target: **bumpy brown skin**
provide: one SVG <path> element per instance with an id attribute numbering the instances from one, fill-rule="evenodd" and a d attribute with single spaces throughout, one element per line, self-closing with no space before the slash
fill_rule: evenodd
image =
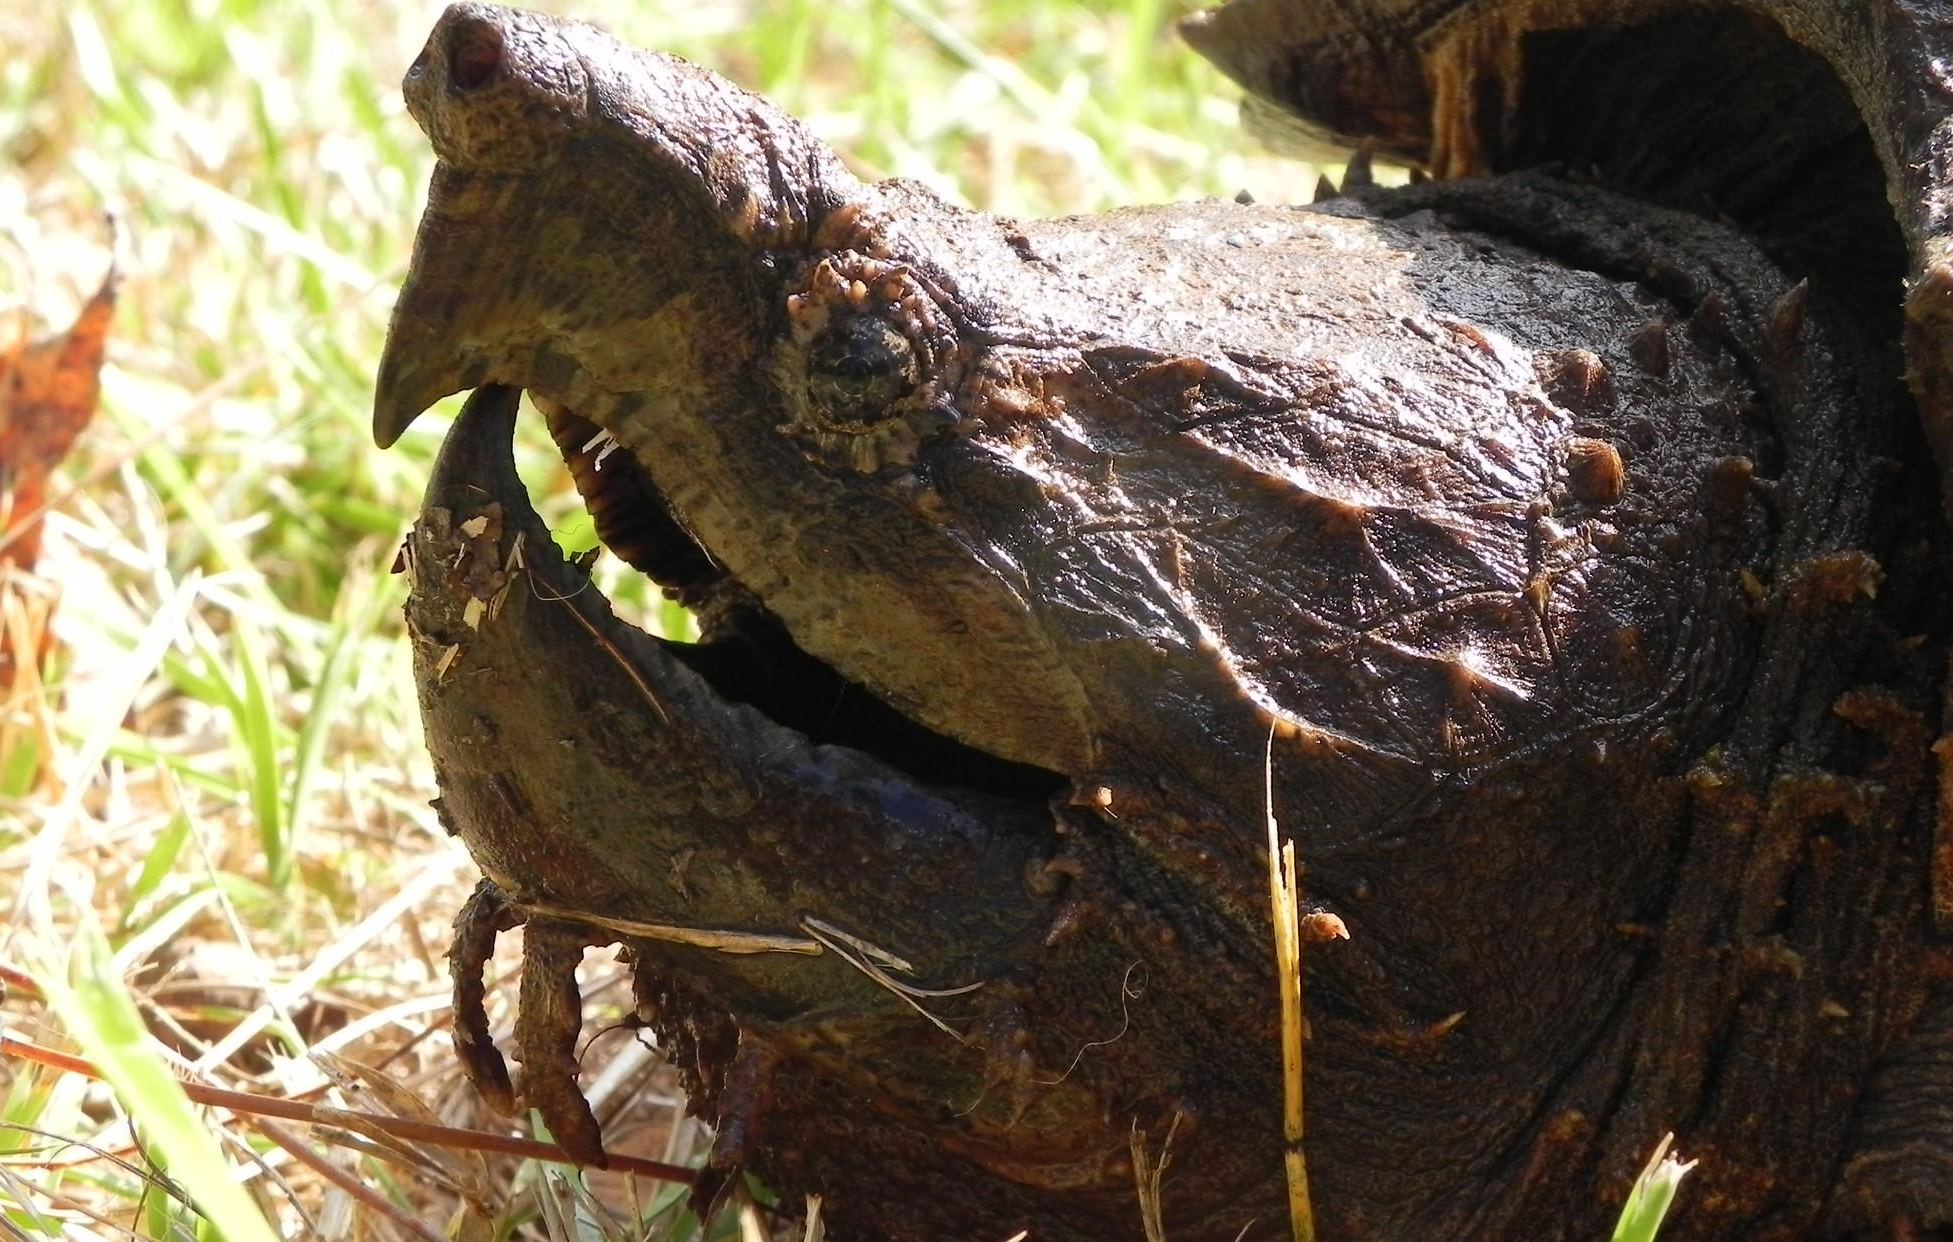
<path id="1" fill-rule="evenodd" d="M 1944 476 L 1953 480 L 1953 170 L 1953 14 L 1934 0 L 1234 0 L 1182 23 L 1188 40 L 1249 89 L 1256 108 L 1310 133 L 1371 142 L 1445 176 L 1488 175 L 1549 158 L 1601 166 L 1614 180 L 1702 207 L 1707 199 L 1737 221 L 1781 207 L 1828 231 L 1831 250 L 1850 250 L 1852 227 L 1870 222 L 1903 235 L 1906 336 L 1912 386 Z M 1852 205 L 1825 201 L 1838 185 L 1810 184 L 1815 167 L 1837 172 L 1835 148 L 1860 143 L 1884 192 L 1863 184 L 1859 168 L 1841 182 L 1866 201 Z M 1900 293 L 1880 287 L 1876 296 L 1896 309 Z"/>
<path id="2" fill-rule="evenodd" d="M 1275 1004 L 1262 845 L 1262 754 L 1272 735 L 1273 801 L 1306 866 L 1305 894 L 1353 935 L 1308 956 L 1309 1160 L 1322 1236 L 1353 1239 L 1600 1237 L 1642 1157 L 1665 1129 L 1704 1161 L 1675 1238 L 1798 1238 L 1946 1219 L 1944 1007 L 1928 911 L 1935 731 L 1946 651 L 1944 532 L 1914 410 L 1894 379 L 1897 329 L 1787 225 L 1754 233 L 1544 175 L 1434 184 L 1300 209 L 1191 205 L 1031 223 L 963 213 L 906 184 L 861 185 L 789 118 L 706 73 L 548 18 L 465 4 L 445 15 L 408 80 L 409 103 L 443 158 L 381 371 L 376 427 L 385 442 L 435 396 L 478 387 L 443 452 L 412 540 L 411 628 L 444 814 L 501 893 L 472 901 L 456 947 L 470 1068 L 496 1092 L 510 1089 L 479 1025 L 475 972 L 489 935 L 530 919 L 516 1090 L 586 1151 L 597 1141 L 566 1060 L 579 1021 L 566 980 L 579 944 L 624 939 L 638 962 L 640 1002 L 722 1128 L 714 1169 L 752 1165 L 784 1192 L 819 1191 L 850 1237 L 1138 1238 L 1130 1141 L 1175 1141 L 1163 1202 L 1171 1238 L 1283 1236 Z M 507 448 L 518 388 L 530 389 L 566 446 L 601 426 L 624 444 L 602 473 L 585 453 L 572 466 L 633 557 L 703 608 L 708 643 L 688 650 L 619 624 L 529 512 Z M 866 408 L 821 360 L 865 316 L 909 367 Z M 906 961 L 878 982 L 845 961 L 834 928 Z M 835 673 L 875 701 L 868 725 L 829 726 Z"/>

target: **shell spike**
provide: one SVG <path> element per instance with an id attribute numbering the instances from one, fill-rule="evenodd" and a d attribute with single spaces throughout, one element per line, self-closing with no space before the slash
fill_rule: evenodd
<path id="1" fill-rule="evenodd" d="M 1376 184 L 1374 177 L 1374 163 L 1375 145 L 1373 141 L 1366 140 L 1358 146 L 1347 165 L 1341 189 L 1345 194 L 1352 190 L 1372 187 Z"/>
<path id="2" fill-rule="evenodd" d="M 1693 312 L 1689 322 L 1690 331 L 1705 342 L 1726 342 L 1729 334 L 1728 315 L 1725 300 L 1719 292 L 1712 290 L 1700 299 Z"/>
<path id="3" fill-rule="evenodd" d="M 1794 350 L 1803 329 L 1809 302 L 1809 281 L 1806 277 L 1788 291 L 1771 307 L 1767 327 L 1767 341 L 1772 350 L 1779 353 L 1788 353 Z"/>

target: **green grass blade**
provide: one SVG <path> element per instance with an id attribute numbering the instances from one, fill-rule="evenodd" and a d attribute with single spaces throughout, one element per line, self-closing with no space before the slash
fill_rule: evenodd
<path id="1" fill-rule="evenodd" d="M 269 686 L 269 669 L 264 643 L 258 629 L 244 614 L 233 615 L 233 636 L 237 651 L 238 683 L 236 723 L 245 754 L 250 797 L 269 882 L 277 890 L 289 884 L 293 868 L 293 849 L 282 799 L 277 723 Z"/>
<path id="2" fill-rule="evenodd" d="M 24 1127 L 42 1128 L 42 1116 L 53 1093 L 54 1076 L 29 1063 L 23 1063 L 0 1106 L 0 1156 L 17 1156 L 39 1140 Z"/>
<path id="3" fill-rule="evenodd" d="M 309 709 L 301 724 L 292 768 L 289 801 L 289 836 L 296 841 L 305 817 L 311 783 L 325 758 L 326 745 L 358 663 L 357 656 L 377 627 L 380 617 L 395 600 L 394 592 L 383 591 L 372 578 L 361 578 L 344 589 Z"/>
<path id="4" fill-rule="evenodd" d="M 226 801 L 236 798 L 242 791 L 233 775 L 223 772 L 202 770 L 191 760 L 164 752 L 153 740 L 128 730 L 118 730 L 106 753 L 122 761 L 145 767 L 156 767 L 166 770 L 188 787 Z"/>
<path id="5" fill-rule="evenodd" d="M 1118 121 L 1123 126 L 1138 125 L 1143 117 L 1151 72 L 1154 68 L 1154 48 L 1160 37 L 1163 18 L 1162 0 L 1129 0 L 1125 14 L 1126 24 L 1125 35 L 1118 57 L 1115 97 Z"/>
<path id="6" fill-rule="evenodd" d="M 169 1170 L 225 1242 L 277 1242 L 277 1238 L 248 1194 L 240 1187 L 216 1140 L 160 1057 L 152 1050 L 135 1004 L 111 966 L 112 958 L 98 930 L 90 924 L 79 931 L 70 961 L 70 976 L 64 979 L 50 971 L 42 980 L 49 1004 L 113 1088 L 154 1152 L 167 1153 Z"/>
<path id="7" fill-rule="evenodd" d="M 179 811 L 159 836 L 154 845 L 145 856 L 141 869 L 131 885 L 124 909 L 122 926 L 128 929 L 138 908 L 152 896 L 172 869 L 189 835 L 191 825 L 188 815 Z"/>
<path id="8" fill-rule="evenodd" d="M 40 739 L 34 732 L 22 731 L 15 736 L 12 743 L 0 757 L 0 797 L 19 798 L 28 792 L 41 769 L 42 756 Z"/>
<path id="9" fill-rule="evenodd" d="M 1653 1242 L 1674 1200 L 1681 1181 L 1695 1166 L 1695 1161 L 1684 1162 L 1670 1152 L 1673 1134 L 1664 1137 L 1633 1186 L 1612 1236 L 1612 1242 Z"/>

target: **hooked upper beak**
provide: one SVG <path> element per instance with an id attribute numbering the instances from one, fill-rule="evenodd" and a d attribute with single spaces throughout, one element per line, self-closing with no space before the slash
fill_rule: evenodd
<path id="1" fill-rule="evenodd" d="M 520 352 L 511 346 L 534 335 L 520 323 L 534 308 L 515 292 L 537 249 L 530 235 L 537 194 L 524 178 L 466 170 L 444 161 L 436 164 L 418 234 L 414 238 L 414 260 L 400 286 L 373 390 L 373 439 L 385 450 L 438 398 L 498 379 L 521 386 L 521 376 L 493 374 Z"/>
<path id="2" fill-rule="evenodd" d="M 378 446 L 390 447 L 421 412 L 441 398 L 485 382 L 490 368 L 488 322 L 504 299 L 499 291 L 506 273 L 499 259 L 510 247 L 490 234 L 500 213 L 481 200 L 511 194 L 513 186 L 498 186 L 444 164 L 437 166 L 415 246 L 413 263 L 394 308 L 376 379 L 373 431 Z"/>
<path id="3" fill-rule="evenodd" d="M 606 37 L 578 23 L 483 3 L 456 3 L 444 12 L 402 82 L 408 108 L 439 155 L 409 274 L 393 314 L 376 384 L 374 436 L 381 448 L 392 445 L 420 412 L 443 396 L 482 384 L 490 367 L 484 329 L 490 327 L 518 240 L 509 227 L 527 216 L 522 182 L 548 170 L 590 124 L 589 45 Z"/>
<path id="4" fill-rule="evenodd" d="M 373 428 L 374 442 L 382 449 L 391 447 L 407 429 L 422 410 L 441 398 L 468 386 L 453 384 L 441 377 L 440 369 L 403 364 L 401 358 L 390 353 L 382 364 L 377 384 Z"/>
<path id="5" fill-rule="evenodd" d="M 395 314 L 377 375 L 373 419 L 373 437 L 379 448 L 390 448 L 425 409 L 447 395 L 477 386 L 467 376 L 461 361 L 443 348 L 436 335 L 422 322 Z"/>
<path id="6" fill-rule="evenodd" d="M 472 349 L 465 318 L 482 310 L 481 298 L 493 298 L 492 282 L 482 282 L 466 261 L 472 231 L 436 212 L 442 179 L 455 175 L 444 167 L 437 169 L 429 207 L 416 242 L 414 261 L 394 308 L 376 378 L 373 435 L 380 448 L 390 447 L 422 411 L 445 396 L 480 384 L 486 377 L 487 363 L 478 346 Z M 477 253 L 476 270 L 485 265 Z"/>

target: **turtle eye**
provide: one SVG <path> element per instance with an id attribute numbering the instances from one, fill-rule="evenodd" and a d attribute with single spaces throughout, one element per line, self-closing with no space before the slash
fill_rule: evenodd
<path id="1" fill-rule="evenodd" d="M 891 416 L 895 403 L 915 389 L 921 374 L 914 344 L 894 323 L 877 314 L 842 315 L 818 334 L 809 346 L 806 384 L 809 401 L 837 429 L 860 429 Z"/>
<path id="2" fill-rule="evenodd" d="M 811 458 L 830 468 L 867 474 L 912 464 L 923 440 L 957 421 L 952 395 L 960 378 L 963 357 L 953 325 L 932 288 L 909 269 L 890 260 L 849 250 L 813 258 L 789 288 L 783 305 L 786 333 L 775 372 L 790 415 L 779 429 L 794 438 Z"/>

